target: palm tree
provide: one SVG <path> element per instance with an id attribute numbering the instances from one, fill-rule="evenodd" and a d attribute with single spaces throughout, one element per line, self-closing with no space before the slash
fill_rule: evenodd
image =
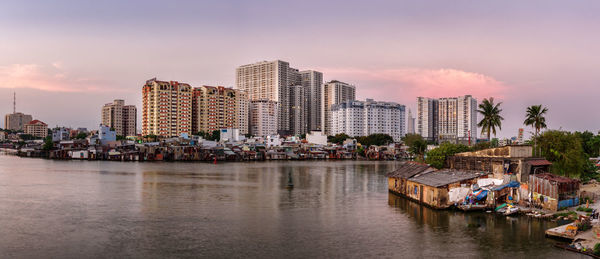
<path id="1" fill-rule="evenodd" d="M 483 117 L 477 125 L 482 128 L 482 134 L 487 131 L 487 138 L 490 142 L 490 135 L 493 131 L 494 137 L 496 134 L 496 126 L 501 131 L 501 121 L 505 119 L 499 114 L 503 111 L 498 107 L 503 103 L 501 102 L 494 104 L 493 96 L 488 99 L 484 99 L 481 104 L 478 105 L 479 109 L 478 111 Z"/>
<path id="2" fill-rule="evenodd" d="M 534 147 L 536 153 L 537 151 L 537 138 L 539 133 L 541 129 L 546 128 L 545 120 L 546 120 L 544 116 L 548 110 L 548 109 L 544 107 L 540 104 L 541 105 L 534 105 L 527 107 L 526 118 L 523 123 L 527 126 L 531 126 L 535 129 L 534 136 Z"/>

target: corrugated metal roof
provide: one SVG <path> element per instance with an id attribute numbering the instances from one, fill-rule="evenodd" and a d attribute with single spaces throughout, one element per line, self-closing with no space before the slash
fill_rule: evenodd
<path id="1" fill-rule="evenodd" d="M 439 187 L 453 183 L 476 178 L 486 174 L 465 171 L 457 170 L 445 169 L 443 170 L 435 171 L 422 174 L 416 176 L 410 179 L 412 181 L 434 187 Z"/>
<path id="2" fill-rule="evenodd" d="M 409 178 L 420 173 L 432 171 L 436 170 L 427 164 L 409 161 L 408 162 L 404 162 L 399 164 L 395 170 L 387 174 L 388 177 L 401 178 Z"/>
<path id="3" fill-rule="evenodd" d="M 552 163 L 545 159 L 539 159 L 535 160 L 530 160 L 526 162 L 533 166 L 538 166 L 551 165 Z"/>

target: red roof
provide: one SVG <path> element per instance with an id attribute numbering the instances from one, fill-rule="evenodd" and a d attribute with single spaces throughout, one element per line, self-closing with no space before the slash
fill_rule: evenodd
<path id="1" fill-rule="evenodd" d="M 33 120 L 28 123 L 29 124 L 39 124 L 48 125 L 43 122 L 38 120 L 37 120 Z"/>
<path id="2" fill-rule="evenodd" d="M 545 159 L 540 159 L 536 160 L 531 160 L 526 162 L 533 166 L 538 166 L 551 165 L 552 163 Z"/>

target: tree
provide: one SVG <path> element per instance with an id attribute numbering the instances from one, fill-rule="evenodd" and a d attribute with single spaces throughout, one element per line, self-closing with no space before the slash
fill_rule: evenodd
<path id="1" fill-rule="evenodd" d="M 482 103 L 478 106 L 479 108 L 478 113 L 484 116 L 478 124 L 478 126 L 482 128 L 481 134 L 487 133 L 487 138 L 490 142 L 490 135 L 493 131 L 494 137 L 496 134 L 496 128 L 501 129 L 501 121 L 505 119 L 499 114 L 503 111 L 500 108 L 501 102 L 494 104 L 494 100 L 492 96 L 488 99 L 484 99 Z"/>
<path id="2" fill-rule="evenodd" d="M 405 146 L 406 144 L 409 148 L 409 152 L 410 152 L 417 156 L 422 160 L 423 160 L 424 154 L 427 148 L 427 141 L 424 140 L 421 135 L 417 134 L 407 134 L 403 139 Z"/>
<path id="3" fill-rule="evenodd" d="M 214 130 L 212 133 L 211 140 L 216 141 L 220 141 L 220 130 Z"/>
<path id="4" fill-rule="evenodd" d="M 537 145 L 538 143 L 541 153 L 541 155 L 553 163 L 551 169 L 552 173 L 569 177 L 576 177 L 578 178 L 585 174 L 588 167 L 587 164 L 589 160 L 585 153 L 580 139 L 574 134 L 569 132 L 554 130 L 549 130 L 541 134 L 538 138 Z"/>
<path id="5" fill-rule="evenodd" d="M 75 139 L 85 139 L 88 135 L 87 133 L 83 132 L 79 132 L 75 137 Z"/>
<path id="6" fill-rule="evenodd" d="M 451 156 L 457 153 L 472 151 L 468 146 L 460 144 L 453 144 L 448 142 L 444 142 L 438 147 L 428 152 L 427 151 L 427 156 L 425 160 L 427 164 L 429 164 L 433 167 L 440 169 L 440 168 L 444 167 L 447 157 Z"/>
<path id="7" fill-rule="evenodd" d="M 33 140 L 38 138 L 30 134 L 20 134 L 19 137 L 20 138 L 23 140 L 27 141 L 28 140 Z"/>
<path id="8" fill-rule="evenodd" d="M 546 122 L 545 124 L 546 119 L 544 115 L 547 113 L 548 109 L 544 107 L 540 104 L 541 105 L 533 105 L 528 107 L 526 113 L 526 118 L 523 123 L 527 126 L 532 126 L 534 129 L 534 156 L 537 152 L 537 138 L 539 134 L 540 130 L 547 127 Z"/>
<path id="9" fill-rule="evenodd" d="M 390 135 L 384 134 L 370 134 L 372 135 L 364 136 L 360 136 L 354 137 L 358 140 L 356 141 L 361 144 L 367 146 L 375 145 L 379 146 L 386 145 L 393 143 L 393 139 Z"/>
<path id="10" fill-rule="evenodd" d="M 52 140 L 52 137 L 51 136 L 47 136 L 45 139 L 42 149 L 47 151 L 51 150 L 53 148 L 54 144 Z"/>
<path id="11" fill-rule="evenodd" d="M 337 144 L 339 145 L 343 143 L 346 139 L 351 138 L 350 136 L 344 133 L 339 133 L 341 134 L 337 134 L 334 136 L 328 136 L 328 142 Z"/>
<path id="12" fill-rule="evenodd" d="M 125 140 L 126 138 L 124 136 L 120 135 L 116 135 L 116 140 Z"/>

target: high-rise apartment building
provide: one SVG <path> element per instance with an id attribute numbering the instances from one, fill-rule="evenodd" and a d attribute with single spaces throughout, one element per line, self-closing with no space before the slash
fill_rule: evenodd
<path id="1" fill-rule="evenodd" d="M 19 131 L 24 130 L 24 126 L 33 120 L 31 115 L 24 114 L 20 112 L 13 112 L 15 113 L 5 115 L 5 121 L 4 128 L 8 130 L 10 130 Z"/>
<path id="2" fill-rule="evenodd" d="M 254 136 L 261 137 L 277 134 L 277 129 L 278 105 L 276 102 L 268 100 L 251 100 L 250 103 L 250 134 Z"/>
<path id="3" fill-rule="evenodd" d="M 438 104 L 436 99 L 421 97 L 417 97 L 417 118 L 416 133 L 420 135 L 425 139 L 433 141 L 437 140 L 437 108 Z"/>
<path id="4" fill-rule="evenodd" d="M 114 129 L 117 135 L 124 136 L 133 136 L 137 135 L 137 108 L 133 105 L 125 105 L 124 100 L 117 99 L 110 103 L 105 104 L 102 108 L 102 124 L 109 127 Z"/>
<path id="5" fill-rule="evenodd" d="M 192 87 L 188 84 L 175 81 L 159 81 L 154 78 L 145 82 L 147 83 L 142 87 L 143 98 L 143 108 L 142 131 L 142 135 L 154 135 L 166 137 L 178 136 L 182 134 L 192 134 Z"/>
<path id="6" fill-rule="evenodd" d="M 324 133 L 327 135 L 332 135 L 331 128 L 332 123 L 331 116 L 331 107 L 334 105 L 339 104 L 343 102 L 355 100 L 355 86 L 342 82 L 335 80 L 325 83 L 323 88 L 322 97 L 321 116 L 322 120 Z"/>
<path id="7" fill-rule="evenodd" d="M 268 100 L 276 103 L 278 112 L 277 121 L 277 129 L 282 133 L 289 133 L 290 128 L 289 119 L 289 86 L 295 85 L 299 85 L 301 80 L 297 69 L 290 68 L 288 62 L 278 60 L 273 61 L 264 61 L 241 66 L 236 69 L 236 88 L 246 92 L 250 101 L 262 100 L 260 101 Z"/>
<path id="8" fill-rule="evenodd" d="M 301 78 L 301 83 L 304 88 L 305 100 L 305 113 L 306 125 L 307 131 L 322 131 L 321 109 L 322 103 L 323 79 L 323 74 L 320 72 L 312 70 L 299 71 Z"/>
<path id="9" fill-rule="evenodd" d="M 249 132 L 249 114 L 250 104 L 247 93 L 244 91 L 238 90 L 238 94 L 237 111 L 238 115 L 237 120 L 238 121 L 237 126 L 240 132 L 240 134 L 248 134 Z"/>
<path id="10" fill-rule="evenodd" d="M 331 118 L 332 122 L 331 133 L 332 135 L 344 133 L 350 136 L 365 136 L 373 134 L 388 134 L 396 141 L 400 141 L 402 137 L 406 134 L 405 119 L 405 106 L 403 105 L 391 102 L 378 102 L 371 99 L 364 101 L 349 100 L 338 104 L 334 104 L 331 108 Z"/>
<path id="11" fill-rule="evenodd" d="M 409 108 L 408 112 L 407 123 L 407 134 L 415 134 L 415 119 L 412 114 L 411 110 Z"/>
<path id="12" fill-rule="evenodd" d="M 227 128 L 240 128 L 241 116 L 244 111 L 247 115 L 247 110 L 244 106 L 247 102 L 246 95 L 239 90 L 220 86 L 215 87 L 211 86 L 203 86 L 193 89 L 192 112 L 192 132 L 196 133 L 200 131 L 210 132 Z M 241 112 L 239 109 L 245 109 Z"/>
<path id="13" fill-rule="evenodd" d="M 417 97 L 417 133 L 427 139 L 440 142 L 449 141 L 455 142 L 468 140 L 469 138 L 473 140 L 477 138 L 477 100 L 468 95 L 459 97 L 441 98 L 437 99 Z"/>
<path id="14" fill-rule="evenodd" d="M 305 95 L 304 88 L 302 85 L 289 86 L 289 95 L 290 113 L 289 111 L 290 119 L 290 133 L 294 135 L 300 135 L 306 133 L 305 105 L 306 105 Z"/>

